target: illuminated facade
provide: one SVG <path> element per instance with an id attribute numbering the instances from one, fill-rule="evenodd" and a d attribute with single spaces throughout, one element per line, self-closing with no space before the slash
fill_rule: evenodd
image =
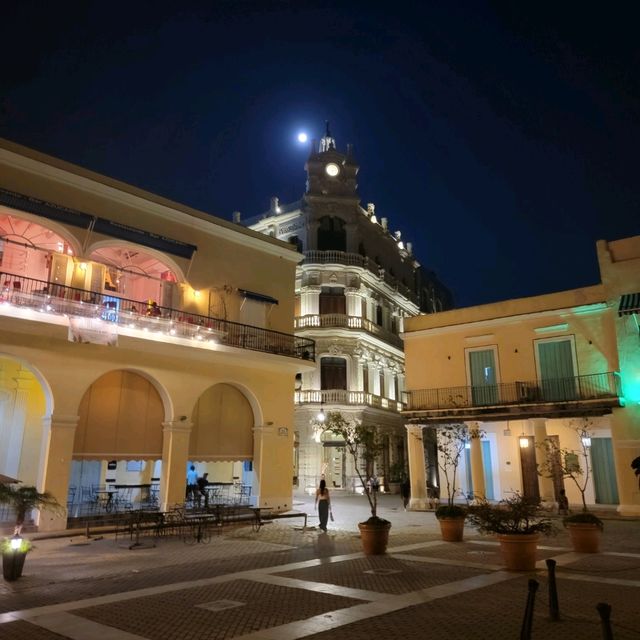
<path id="1" fill-rule="evenodd" d="M 537 475 L 537 468 L 545 463 L 545 448 L 538 445 L 549 439 L 557 443 L 568 469 L 568 460 L 585 460 L 581 468 L 590 471 L 585 493 L 587 504 L 614 504 L 622 515 L 640 514 L 640 492 L 630 462 L 640 454 L 640 338 L 637 326 L 640 303 L 640 236 L 610 242 L 598 241 L 597 248 L 602 283 L 585 288 L 467 308 L 410 319 L 405 324 L 406 384 L 409 402 L 404 415 L 411 424 L 410 455 L 413 504 L 418 507 L 426 503 L 425 485 L 438 483 L 433 451 L 438 425 L 463 422 L 482 437 L 470 439 L 461 467 L 459 482 L 464 494 L 500 499 L 515 491 L 549 502 L 556 501 L 560 490 L 564 488 L 571 504 L 581 503 L 580 491 L 570 479 L 562 477 L 557 465 L 550 477 Z M 583 439 L 575 427 L 588 426 Z"/>
<path id="2" fill-rule="evenodd" d="M 348 418 L 376 425 L 386 439 L 385 450 L 373 470 L 388 489 L 390 481 L 397 481 L 406 463 L 406 432 L 401 414 L 404 383 L 404 355 L 401 334 L 406 317 L 450 307 L 450 295 L 433 275 L 423 270 L 399 232 L 391 233 L 387 218 L 378 216 L 373 204 L 361 207 L 355 179 L 359 168 L 349 146 L 346 153 L 339 152 L 328 130 L 318 146 L 314 141 L 306 164 L 307 188 L 301 201 L 284 204 L 273 198 L 270 211 L 242 222 L 254 230 L 288 242 L 302 254 L 296 274 L 295 332 L 297 336 L 316 340 L 317 369 L 298 375 L 295 391 L 296 411 L 295 483 L 300 491 L 313 492 L 320 478 L 325 477 L 329 487 L 350 490 L 361 490 L 339 439 L 324 429 L 317 419 L 319 412 L 339 411 Z"/>
<path id="3" fill-rule="evenodd" d="M 291 509 L 291 453 L 294 437 L 292 386 L 297 372 L 314 369 L 314 341 L 293 336 L 294 284 L 299 253 L 284 243 L 6 141 L 0 143 L 0 472 L 48 491 L 73 510 L 95 486 L 148 485 L 161 508 L 184 501 L 187 464 L 192 463 L 211 480 L 243 487 L 253 503 L 278 509 Z M 67 524 L 63 515 L 41 514 L 40 529 L 60 529 Z"/>

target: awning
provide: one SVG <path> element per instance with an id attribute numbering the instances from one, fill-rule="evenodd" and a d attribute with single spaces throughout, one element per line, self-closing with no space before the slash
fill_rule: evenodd
<path id="1" fill-rule="evenodd" d="M 250 299 L 265 303 L 266 304 L 278 304 L 278 300 L 270 296 L 250 291 L 243 289 L 238 289 L 238 292 L 243 296 L 248 299 Z"/>
<path id="2" fill-rule="evenodd" d="M 628 315 L 636 313 L 640 313 L 640 292 L 635 293 L 625 294 L 621 296 L 618 312 L 618 316 Z"/>

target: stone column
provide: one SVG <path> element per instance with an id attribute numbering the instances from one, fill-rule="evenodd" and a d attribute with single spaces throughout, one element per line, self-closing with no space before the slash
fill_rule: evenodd
<path id="1" fill-rule="evenodd" d="M 44 510 L 39 513 L 36 519 L 39 531 L 53 531 L 66 529 L 67 512 L 66 507 L 76 427 L 80 417 L 76 415 L 68 415 L 54 414 L 43 420 L 43 446 L 40 469 L 39 490 L 51 493 L 63 508 L 59 511 Z"/>
<path id="2" fill-rule="evenodd" d="M 625 407 L 614 408 L 610 419 L 614 462 L 619 501 L 617 512 L 625 516 L 640 516 L 640 477 L 636 476 L 631 466 L 632 461 L 640 455 L 640 438 L 638 434 L 638 425 L 640 425 L 640 404 L 630 404 Z"/>
<path id="3" fill-rule="evenodd" d="M 546 462 L 547 452 L 545 447 L 541 446 L 547 438 L 546 423 L 546 418 L 530 418 L 528 421 L 533 430 L 534 436 L 536 464 L 539 466 Z M 538 477 L 540 498 L 542 502 L 555 502 L 553 479 L 540 475 Z"/>
<path id="4" fill-rule="evenodd" d="M 427 505 L 426 476 L 424 448 L 421 425 L 407 425 L 408 454 L 409 470 L 411 489 L 411 495 L 409 505 L 409 510 L 427 510 Z"/>
<path id="5" fill-rule="evenodd" d="M 175 420 L 162 423 L 163 431 L 162 472 L 161 476 L 160 497 L 161 508 L 164 512 L 176 504 L 181 504 L 185 501 L 186 491 L 186 478 L 190 435 L 193 423 L 187 420 Z"/>
<path id="6" fill-rule="evenodd" d="M 345 288 L 346 306 L 346 314 L 350 317 L 362 317 L 362 306 L 360 290 L 357 288 L 349 287 Z"/>
<path id="7" fill-rule="evenodd" d="M 481 432 L 479 423 L 475 422 L 467 423 L 469 429 L 470 441 L 470 459 L 474 498 L 479 498 L 481 499 L 486 497 L 486 491 L 484 469 L 482 454 L 482 441 L 480 436 Z"/>
<path id="8" fill-rule="evenodd" d="M 321 290 L 321 286 L 312 285 L 303 286 L 301 293 L 301 305 L 300 312 L 301 316 L 317 316 L 319 313 L 319 298 Z"/>

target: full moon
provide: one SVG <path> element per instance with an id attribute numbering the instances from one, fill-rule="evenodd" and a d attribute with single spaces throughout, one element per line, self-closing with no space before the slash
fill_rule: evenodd
<path id="1" fill-rule="evenodd" d="M 308 137 L 306 133 L 304 132 L 300 132 L 297 137 L 297 138 L 300 143 L 304 143 L 307 141 Z"/>

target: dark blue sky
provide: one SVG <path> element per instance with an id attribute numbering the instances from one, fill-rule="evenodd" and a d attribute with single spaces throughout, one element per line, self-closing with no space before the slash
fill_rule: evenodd
<path id="1" fill-rule="evenodd" d="M 353 142 L 360 165 L 359 184 L 363 203 L 375 201 L 378 213 L 413 246 L 418 259 L 450 287 L 459 306 L 566 289 L 598 282 L 595 241 L 640 234 L 640 182 L 638 175 L 640 140 L 640 55 L 632 3 L 598 3 L 492 2 L 242 2 L 90 2 L 42 3 L 9 1 L 3 10 L 3 36 L 0 40 L 0 136 L 229 219 L 234 209 L 248 217 L 266 209 L 272 194 L 287 202 L 299 198 L 304 189 L 306 150 L 294 140 L 299 128 L 319 137 L 328 118 L 340 149 Z"/>

